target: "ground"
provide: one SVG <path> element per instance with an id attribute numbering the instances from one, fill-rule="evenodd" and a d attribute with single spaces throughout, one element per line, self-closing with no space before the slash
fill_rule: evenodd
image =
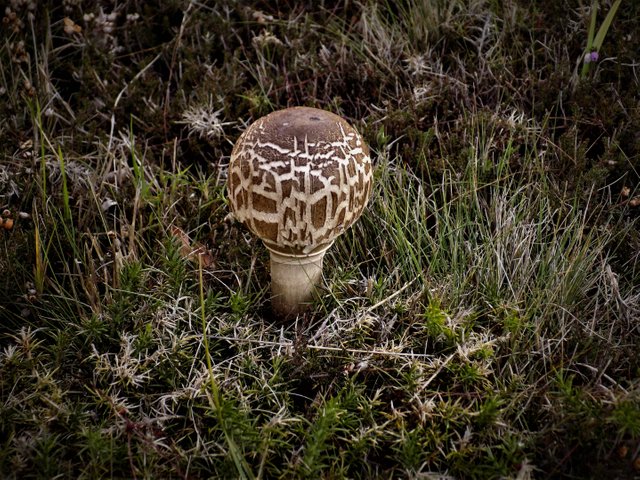
<path id="1" fill-rule="evenodd" d="M 583 68 L 593 9 L 596 33 L 615 2 L 459 1 L 420 0 L 344 2 L 155 1 L 9 0 L 0 29 L 0 476 L 8 478 L 152 478 L 249 477 L 278 478 L 630 478 L 640 476 L 640 251 L 640 123 L 638 65 L 640 3 L 623 1 L 605 36 L 596 61 Z M 371 148 L 375 166 L 373 196 L 359 222 L 337 240 L 325 259 L 323 292 L 308 314 L 283 322 L 270 311 L 268 255 L 263 245 L 229 214 L 225 177 L 232 145 L 253 119 L 293 104 L 322 108 L 343 116 L 359 130 Z"/>

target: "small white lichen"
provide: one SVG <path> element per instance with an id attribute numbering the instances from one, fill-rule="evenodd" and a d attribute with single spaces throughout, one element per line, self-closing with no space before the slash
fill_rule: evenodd
<path id="1" fill-rule="evenodd" d="M 219 139 L 225 135 L 224 127 L 234 124 L 236 122 L 224 122 L 220 117 L 223 109 L 214 110 L 212 100 L 204 104 L 192 105 L 182 113 L 182 120 L 179 122 L 187 125 L 189 129 L 189 136 L 197 134 L 200 138 Z"/>

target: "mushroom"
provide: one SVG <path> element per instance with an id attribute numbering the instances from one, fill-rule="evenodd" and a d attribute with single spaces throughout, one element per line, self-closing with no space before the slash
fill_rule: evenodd
<path id="1" fill-rule="evenodd" d="M 272 308 L 280 317 L 293 318 L 307 309 L 317 287 L 321 282 L 323 257 L 336 238 L 354 223 L 362 213 L 370 196 L 372 181 L 372 165 L 368 147 L 357 131 L 342 118 L 330 112 L 308 107 L 294 107 L 270 113 L 251 124 L 240 137 L 232 150 L 228 178 L 228 192 L 231 209 L 235 217 L 261 239 L 270 253 Z"/>

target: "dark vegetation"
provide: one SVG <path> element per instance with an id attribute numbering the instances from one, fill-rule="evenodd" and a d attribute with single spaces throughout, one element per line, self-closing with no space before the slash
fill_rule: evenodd
<path id="1" fill-rule="evenodd" d="M 41 1 L 10 0 L 0 30 L 0 213 L 15 224 L 0 230 L 0 471 L 1 477 L 235 477 L 240 476 L 330 478 L 354 477 L 465 478 L 631 478 L 640 474 L 640 233 L 640 80 L 640 2 L 625 1 L 614 20 L 597 62 L 585 79 L 579 75 L 591 10 L 587 2 L 471 1 L 327 2 Z M 358 127 L 371 146 L 377 164 L 375 197 L 360 223 L 336 243 L 328 260 L 327 291 L 312 313 L 293 324 L 281 324 L 269 313 L 267 256 L 261 244 L 228 216 L 224 187 L 230 148 L 247 124 L 271 110 L 304 104 L 337 112 Z M 203 269 L 188 251 L 198 245 L 208 250 Z"/>

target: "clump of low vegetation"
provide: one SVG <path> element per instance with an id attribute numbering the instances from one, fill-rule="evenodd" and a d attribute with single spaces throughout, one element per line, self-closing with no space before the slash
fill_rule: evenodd
<path id="1" fill-rule="evenodd" d="M 0 29 L 0 471 L 2 478 L 396 478 L 627 478 L 640 474 L 640 267 L 640 135 L 638 63 L 640 3 L 623 1 L 588 69 L 582 69 L 595 2 L 455 1 L 422 0 L 343 2 L 34 1 L 9 0 Z M 302 104 L 332 111 L 354 123 L 374 151 L 374 194 L 359 223 L 338 240 L 325 259 L 326 288 L 312 311 L 293 322 L 278 321 L 270 311 L 266 249 L 229 215 L 225 186 L 230 147 L 249 123 L 272 110 Z M 601 1 L 598 26 L 611 5 Z"/>

